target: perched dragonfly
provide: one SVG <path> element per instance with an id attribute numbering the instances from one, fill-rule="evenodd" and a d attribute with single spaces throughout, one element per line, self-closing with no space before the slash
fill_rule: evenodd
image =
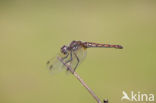
<path id="1" fill-rule="evenodd" d="M 75 71 L 78 65 L 83 61 L 86 56 L 86 52 L 87 54 L 86 49 L 88 48 L 92 48 L 96 47 L 101 48 L 113 48 L 120 49 L 124 48 L 120 45 L 119 45 L 103 44 L 90 42 L 74 41 L 72 41 L 69 45 L 69 46 L 64 45 L 64 46 L 61 47 L 60 52 L 55 58 L 50 59 L 47 63 L 48 68 L 51 70 L 60 70 L 64 67 L 65 67 L 63 63 L 58 60 L 58 57 L 62 59 L 64 63 L 66 63 L 70 64 L 70 66 L 73 70 L 74 71 Z M 68 70 L 67 68 L 66 70 Z"/>

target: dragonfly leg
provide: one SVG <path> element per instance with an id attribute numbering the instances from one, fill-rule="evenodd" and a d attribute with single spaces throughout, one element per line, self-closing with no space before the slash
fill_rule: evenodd
<path id="1" fill-rule="evenodd" d="M 77 55 L 74 53 L 74 54 L 77 59 L 77 63 L 74 69 L 74 71 L 75 71 L 79 63 L 79 59 Z"/>
<path id="2" fill-rule="evenodd" d="M 72 50 L 70 53 L 70 59 L 64 63 L 66 64 L 72 61 Z M 68 71 L 68 68 L 67 69 Z"/>
<path id="3" fill-rule="evenodd" d="M 72 61 L 72 50 L 70 53 L 70 59 L 64 63 L 66 64 Z M 68 72 L 69 68 L 67 68 L 67 70 Z M 69 55 L 69 54 L 68 53 L 68 55 Z"/>
<path id="4" fill-rule="evenodd" d="M 63 60 L 67 58 L 69 54 L 69 53 L 64 57 L 62 58 Z"/>

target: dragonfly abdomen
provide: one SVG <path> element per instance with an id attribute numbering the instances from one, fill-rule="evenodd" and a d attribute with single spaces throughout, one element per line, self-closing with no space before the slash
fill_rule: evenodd
<path id="1" fill-rule="evenodd" d="M 114 48 L 121 49 L 124 48 L 120 45 L 117 45 L 105 44 L 96 43 L 90 42 L 85 42 L 84 45 L 86 48 L 96 47 L 107 48 Z"/>

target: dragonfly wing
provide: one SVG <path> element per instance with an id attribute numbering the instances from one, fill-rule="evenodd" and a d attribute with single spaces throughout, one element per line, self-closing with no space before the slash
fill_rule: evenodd
<path id="1" fill-rule="evenodd" d="M 75 67 L 82 63 L 82 62 L 85 58 L 87 54 L 87 52 L 86 48 L 81 47 L 77 50 L 72 52 L 72 58 L 73 58 L 70 64 L 73 69 L 75 68 L 76 69 Z"/>
<path id="2" fill-rule="evenodd" d="M 87 53 L 87 49 L 83 47 L 80 47 L 78 50 L 74 51 L 74 52 L 79 59 L 81 63 L 86 57 Z"/>
<path id="3" fill-rule="evenodd" d="M 58 54 L 55 58 L 50 59 L 47 63 L 47 65 L 50 71 L 51 69 L 52 73 L 57 73 L 55 72 L 63 71 L 67 70 L 67 66 L 66 68 L 62 62 L 58 60 L 58 56 L 60 59 L 60 57 L 65 59 L 63 59 L 64 63 L 68 63 L 73 70 L 76 69 L 77 66 L 85 59 L 86 55 L 87 52 L 85 48 L 81 47 L 78 48 L 78 49 L 74 51 L 70 51 L 68 56 L 67 57 L 66 56 L 62 54 Z M 65 58 L 63 57 L 66 57 L 67 58 Z"/>
<path id="4" fill-rule="evenodd" d="M 61 71 L 65 71 L 66 69 L 64 65 L 58 60 L 58 57 L 62 57 L 61 53 L 60 55 L 59 53 L 57 56 L 51 59 L 47 62 L 47 66 L 49 70 L 53 73 L 56 73 Z"/>

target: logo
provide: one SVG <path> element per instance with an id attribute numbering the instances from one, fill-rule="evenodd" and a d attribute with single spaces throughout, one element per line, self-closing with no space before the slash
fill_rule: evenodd
<path id="1" fill-rule="evenodd" d="M 150 102 L 153 102 L 154 100 L 154 94 L 149 94 L 138 92 L 131 91 L 129 94 L 124 91 L 122 91 L 122 95 L 124 96 L 121 97 L 121 101 L 125 100 L 130 101 L 139 101 L 146 102 L 144 101 L 148 102 L 146 101 Z"/>

